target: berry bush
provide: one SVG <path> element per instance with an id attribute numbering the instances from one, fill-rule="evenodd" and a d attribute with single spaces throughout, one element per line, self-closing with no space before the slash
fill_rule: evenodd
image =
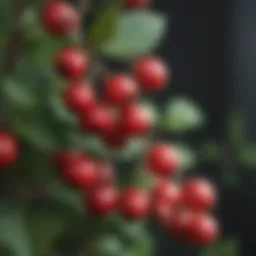
<path id="1" fill-rule="evenodd" d="M 81 0 L 72 2 L 63 0 L 51 1 L 21 1 L 14 7 L 7 0 L 0 4 L 1 11 L 6 12 L 6 39 L 2 41 L 1 61 L 2 71 L 0 131 L 1 205 L 1 221 L 7 231 L 0 235 L 1 246 L 9 255 L 26 256 L 76 255 L 101 256 L 144 256 L 155 255 L 154 247 L 149 235 L 148 223 L 153 222 L 162 227 L 169 238 L 199 248 L 208 246 L 218 239 L 220 232 L 218 222 L 211 212 L 217 204 L 218 196 L 214 184 L 201 177 L 187 178 L 184 174 L 184 157 L 174 144 L 164 138 L 163 134 L 172 130 L 192 128 L 200 121 L 196 115 L 191 119 L 185 117 L 180 107 L 175 113 L 171 105 L 160 107 L 154 104 L 154 96 L 162 94 L 173 82 L 172 70 L 155 52 L 164 36 L 167 19 L 152 9 L 152 4 L 150 0 L 98 1 Z M 112 68 L 113 61 L 119 70 Z"/>

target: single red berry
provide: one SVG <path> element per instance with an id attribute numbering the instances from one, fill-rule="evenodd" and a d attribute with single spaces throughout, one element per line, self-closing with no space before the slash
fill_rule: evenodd
<path id="1" fill-rule="evenodd" d="M 167 86 L 169 74 L 165 64 L 161 61 L 152 57 L 146 57 L 136 62 L 135 65 L 134 72 L 135 77 L 143 90 L 147 92 L 155 92 L 163 89 Z"/>
<path id="2" fill-rule="evenodd" d="M 174 211 L 170 220 L 167 227 L 167 231 L 168 231 L 170 235 L 177 239 L 182 239 L 186 240 L 188 235 L 188 228 L 191 220 L 194 214 L 194 213 L 186 209 L 181 209 Z"/>
<path id="3" fill-rule="evenodd" d="M 115 127 L 115 128 L 112 132 L 105 134 L 103 134 L 102 139 L 106 146 L 114 150 L 123 148 L 127 144 L 128 140 L 126 133 L 124 133 L 122 129 L 119 128 L 121 127 Z"/>
<path id="4" fill-rule="evenodd" d="M 133 9 L 137 9 L 144 8 L 150 5 L 151 1 L 152 0 L 126 0 L 126 6 Z"/>
<path id="5" fill-rule="evenodd" d="M 84 189 L 91 189 L 97 184 L 99 175 L 98 169 L 96 164 L 93 160 L 88 158 L 85 158 L 80 161 L 75 162 L 67 166 L 66 167 L 63 172 L 64 179 L 71 184 L 77 187 Z"/>
<path id="6" fill-rule="evenodd" d="M 189 179 L 183 186 L 182 193 L 182 198 L 183 202 L 186 206 L 191 208 L 194 210 L 204 211 L 212 209 L 216 204 L 217 198 L 217 192 L 215 188 L 211 183 L 204 179 L 200 178 Z"/>
<path id="7" fill-rule="evenodd" d="M 77 79 L 82 79 L 85 74 L 87 73 L 89 64 L 89 58 L 86 52 L 85 52 L 80 49 L 70 48 L 66 48 L 59 53 L 56 58 L 56 68 L 60 74 L 66 78 L 70 79 L 74 79 L 79 80 Z"/>
<path id="8" fill-rule="evenodd" d="M 179 186 L 173 183 L 166 180 L 160 180 L 156 185 L 154 189 L 153 190 L 152 197 L 153 201 L 158 202 L 162 202 L 169 206 L 170 207 L 175 207 L 180 204 L 181 198 L 181 192 Z"/>
<path id="9" fill-rule="evenodd" d="M 99 172 L 99 184 L 109 185 L 114 183 L 115 181 L 115 170 L 113 164 L 112 164 L 108 162 L 101 162 L 97 163 L 97 164 Z"/>
<path id="10" fill-rule="evenodd" d="M 178 170 L 179 166 L 179 161 L 177 156 L 174 150 L 170 145 L 166 144 L 156 144 L 150 149 L 147 155 L 146 162 L 148 167 L 152 172 L 156 174 L 165 176 L 172 175 Z"/>
<path id="11" fill-rule="evenodd" d="M 130 104 L 125 107 L 122 111 L 121 116 L 121 126 L 125 133 L 129 136 L 139 136 L 144 135 L 149 132 L 153 125 L 154 121 L 154 116 L 152 112 L 151 114 L 150 109 L 149 109 L 142 105 L 137 103 L 135 104 Z"/>
<path id="12" fill-rule="evenodd" d="M 125 190 L 122 194 L 120 198 L 119 205 L 119 210 L 121 215 L 127 219 L 132 220 L 144 219 L 148 214 L 149 210 L 149 201 L 148 197 L 142 190 L 135 188 L 132 188 Z"/>
<path id="13" fill-rule="evenodd" d="M 115 128 L 117 119 L 115 113 L 110 109 L 98 104 L 91 108 L 89 112 L 84 115 L 80 116 L 81 125 L 84 131 L 91 132 L 93 132 L 101 134 L 107 134 L 111 133 L 114 129 Z"/>
<path id="14" fill-rule="evenodd" d="M 50 34 L 54 36 L 65 36 L 70 34 L 78 29 L 80 23 L 80 19 L 78 14 L 73 7 L 69 3 L 61 1 L 62 2 L 58 1 L 59 2 L 54 2 L 47 5 L 44 10 L 42 16 L 42 23 L 46 31 Z"/>
<path id="15" fill-rule="evenodd" d="M 64 97 L 66 105 L 73 111 L 78 112 L 85 112 L 87 113 L 95 104 L 96 99 L 94 91 L 90 85 L 86 83 L 82 82 L 75 82 L 77 83 L 72 83 L 68 89 Z"/>
<path id="16" fill-rule="evenodd" d="M 7 167 L 13 164 L 17 161 L 19 154 L 19 144 L 16 138 L 11 134 L 7 132 L 1 131 L 0 132 L 0 168 Z"/>
<path id="17" fill-rule="evenodd" d="M 85 158 L 83 157 L 85 157 L 83 153 L 78 151 L 56 151 L 58 152 L 54 152 L 53 157 L 52 159 L 55 166 L 57 168 L 61 170 L 63 170 L 67 165 L 71 165 L 76 162 L 79 162 Z"/>
<path id="18" fill-rule="evenodd" d="M 213 243 L 218 239 L 219 235 L 219 227 L 218 223 L 215 219 L 208 215 L 201 214 L 197 214 L 192 217 L 189 222 L 187 229 L 187 237 L 188 241 L 197 246 L 207 246 Z"/>
<path id="19" fill-rule="evenodd" d="M 165 227 L 168 225 L 171 220 L 172 217 L 175 209 L 166 202 L 168 201 L 160 200 L 159 201 L 153 200 L 152 205 L 152 212 L 153 216 L 159 223 Z"/>
<path id="20" fill-rule="evenodd" d="M 139 90 L 136 82 L 133 78 L 123 74 L 119 74 L 111 77 L 107 79 L 105 83 L 104 90 L 104 97 L 106 101 L 114 105 L 122 106 L 123 105 L 137 98 L 139 94 Z"/>
<path id="21" fill-rule="evenodd" d="M 112 212 L 116 207 L 117 206 L 118 196 L 117 192 L 113 187 L 109 186 L 97 186 L 91 191 L 89 193 L 86 198 L 86 204 L 89 210 L 98 215 L 103 216 L 104 216 Z"/>

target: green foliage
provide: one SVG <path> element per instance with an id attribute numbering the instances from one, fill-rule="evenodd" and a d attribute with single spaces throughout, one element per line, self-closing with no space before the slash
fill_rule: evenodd
<path id="1" fill-rule="evenodd" d="M 0 236 L 0 244 L 4 246 L 8 250 L 14 253 L 10 255 L 21 256 L 34 256 L 31 250 L 31 243 L 29 235 L 26 228 L 25 217 L 23 209 L 18 207 L 14 205 L 9 202 L 1 201 L 0 208 L 0 227 L 1 231 Z"/>
<path id="2" fill-rule="evenodd" d="M 102 53 L 107 56 L 113 58 L 123 60 L 131 60 L 138 57 L 142 55 L 148 54 L 150 51 L 155 50 L 158 46 L 164 34 L 166 26 L 166 21 L 165 17 L 160 14 L 156 13 L 140 12 L 125 12 L 121 17 L 118 22 L 118 26 L 116 34 L 113 38 L 107 41 L 102 47 Z"/>
<path id="3" fill-rule="evenodd" d="M 91 50 L 99 50 L 104 43 L 115 35 L 117 28 L 121 11 L 120 4 L 115 4 L 117 5 L 105 5 L 98 11 L 98 15 L 97 16 L 96 21 L 93 25 L 89 30 L 88 37 L 88 44 Z"/>
<path id="4" fill-rule="evenodd" d="M 249 145 L 242 148 L 239 155 L 239 159 L 242 164 L 243 165 L 250 168 L 255 168 L 256 166 L 256 146 L 254 145 Z"/>
<path id="5" fill-rule="evenodd" d="M 178 97 L 174 99 L 173 99 L 168 103 L 166 108 L 166 112 L 163 119 L 163 127 L 171 132 L 178 133 L 187 132 L 187 131 L 196 129 L 201 128 L 203 124 L 204 126 L 205 120 L 205 116 L 201 109 L 195 103 L 188 99 L 182 97 Z"/>
<path id="6" fill-rule="evenodd" d="M 239 240 L 236 238 L 228 238 L 226 239 L 214 246 L 210 248 L 208 248 L 201 253 L 200 256 L 217 256 L 215 255 L 222 256 L 239 256 Z"/>

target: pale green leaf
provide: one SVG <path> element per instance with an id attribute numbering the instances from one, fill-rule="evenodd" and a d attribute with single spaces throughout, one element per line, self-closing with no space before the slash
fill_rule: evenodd
<path id="1" fill-rule="evenodd" d="M 164 35 L 167 23 L 165 17 L 160 14 L 156 13 L 148 12 L 132 11 L 124 13 L 120 20 L 118 22 L 118 26 L 116 35 L 112 39 L 108 41 L 103 45 L 102 49 L 102 53 L 107 56 L 113 58 L 123 60 L 131 60 L 140 56 L 147 54 L 152 51 L 156 49 L 161 41 Z"/>
<path id="2" fill-rule="evenodd" d="M 197 129 L 202 127 L 205 123 L 206 119 L 205 115 L 202 110 L 201 110 L 197 104 L 190 100 L 182 97 L 177 97 L 169 102 L 167 105 L 165 114 L 163 120 L 163 127 L 171 132 L 177 133 L 188 132 L 186 131 Z"/>

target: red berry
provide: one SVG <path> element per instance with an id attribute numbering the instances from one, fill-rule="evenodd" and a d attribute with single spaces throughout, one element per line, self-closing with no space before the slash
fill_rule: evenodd
<path id="1" fill-rule="evenodd" d="M 128 140 L 127 136 L 123 131 L 123 130 L 118 127 L 116 127 L 113 131 L 107 134 L 103 134 L 102 139 L 106 145 L 108 147 L 112 149 L 120 149 L 124 147 L 127 144 Z"/>
<path id="2" fill-rule="evenodd" d="M 184 184 L 182 192 L 183 202 L 186 206 L 191 208 L 195 210 L 200 210 L 204 211 L 209 210 L 212 208 L 216 205 L 217 198 L 217 194 L 216 190 L 212 184 L 204 179 L 200 178 L 195 178 L 190 180 L 189 180 Z"/>
<path id="3" fill-rule="evenodd" d="M 76 162 L 80 162 L 84 157 L 83 153 L 78 151 L 58 151 L 53 154 L 53 162 L 56 167 L 57 168 L 62 170 L 68 165 L 70 165 Z"/>
<path id="4" fill-rule="evenodd" d="M 60 74 L 66 78 L 71 79 L 82 79 L 85 74 L 87 73 L 89 64 L 89 59 L 86 53 L 80 49 L 70 48 L 66 48 L 59 53 L 56 58 L 56 67 Z"/>
<path id="5" fill-rule="evenodd" d="M 181 197 L 180 188 L 176 185 L 175 184 L 165 180 L 162 180 L 158 182 L 153 191 L 152 197 L 155 202 L 160 202 L 160 201 L 164 203 L 170 207 L 176 206 L 180 203 L 181 199 Z"/>
<path id="6" fill-rule="evenodd" d="M 96 163 L 91 159 L 87 158 L 85 158 L 80 161 L 75 162 L 67 166 L 66 167 L 63 172 L 64 177 L 66 181 L 77 187 L 84 189 L 90 189 L 92 188 L 97 184 L 98 180 L 99 174 Z"/>
<path id="7" fill-rule="evenodd" d="M 149 202 L 148 197 L 142 190 L 134 188 L 130 188 L 130 189 L 125 190 L 121 196 L 119 203 L 119 210 L 121 215 L 128 219 L 132 220 L 143 219 L 148 215 L 149 209 Z"/>
<path id="8" fill-rule="evenodd" d="M 125 104 L 135 99 L 139 94 L 137 83 L 132 78 L 128 76 L 123 74 L 119 74 L 108 78 L 105 84 L 104 91 L 104 97 L 106 101 L 112 104 L 120 106 Z"/>
<path id="9" fill-rule="evenodd" d="M 187 239 L 188 233 L 188 228 L 191 220 L 194 214 L 194 213 L 185 209 L 181 209 L 179 210 L 178 210 L 173 213 L 168 226 L 167 228 L 169 233 L 175 238 L 178 239 Z"/>
<path id="10" fill-rule="evenodd" d="M 148 166 L 149 169 L 154 173 L 160 175 L 166 176 L 171 175 L 175 173 L 179 167 L 179 163 L 178 158 L 173 148 L 170 146 L 166 144 L 155 144 L 149 151 L 147 155 L 146 162 Z"/>
<path id="11" fill-rule="evenodd" d="M 169 74 L 167 69 L 164 63 L 159 60 L 152 57 L 145 57 L 137 62 L 135 65 L 135 77 L 140 85 L 144 91 L 149 92 L 155 92 L 161 90 L 165 88 L 168 82 L 168 78 Z"/>
<path id="12" fill-rule="evenodd" d="M 75 31 L 79 27 L 80 19 L 78 14 L 73 7 L 69 3 L 65 2 L 55 2 L 47 5 L 44 10 L 42 17 L 42 22 L 44 27 L 49 34 L 56 36 L 65 36 L 70 34 Z"/>
<path id="13" fill-rule="evenodd" d="M 98 186 L 100 187 L 95 187 L 87 196 L 86 200 L 86 204 L 89 210 L 98 215 L 103 216 L 107 215 L 115 209 L 117 205 L 118 197 L 117 192 L 113 187 L 109 186 Z"/>
<path id="14" fill-rule="evenodd" d="M 219 235 L 219 228 L 218 224 L 216 220 L 210 216 L 202 214 L 197 214 L 192 217 L 189 222 L 187 229 L 187 239 L 192 243 L 198 246 L 207 246 L 215 242 L 217 239 Z"/>
<path id="15" fill-rule="evenodd" d="M 161 200 L 159 201 L 153 201 L 152 206 L 152 211 L 153 215 L 158 221 L 161 225 L 166 226 L 168 225 L 171 219 L 174 212 L 173 206 L 172 208 L 166 201 Z"/>
<path id="16" fill-rule="evenodd" d="M 121 126 L 125 133 L 129 136 L 140 136 L 145 134 L 150 131 L 154 122 L 154 117 L 150 110 L 145 107 L 145 106 L 138 104 L 129 104 L 123 109 L 121 117 Z"/>
<path id="17" fill-rule="evenodd" d="M 17 139 L 11 134 L 7 132 L 1 131 L 0 132 L 0 168 L 3 167 L 7 167 L 13 164 L 17 161 L 19 154 L 19 145 Z"/>
<path id="18" fill-rule="evenodd" d="M 82 82 L 76 82 L 78 83 L 73 83 L 68 89 L 64 97 L 65 97 L 65 101 L 67 106 L 72 110 L 76 112 L 88 112 L 88 110 L 95 105 L 95 95 L 94 91 L 90 85 Z"/>
<path id="19" fill-rule="evenodd" d="M 108 184 L 113 184 L 115 180 L 115 172 L 114 167 L 111 163 L 107 162 L 100 162 L 96 165 L 98 165 L 99 175 L 99 184 L 110 185 Z"/>
<path id="20" fill-rule="evenodd" d="M 134 9 L 143 8 L 149 6 L 149 5 L 151 2 L 151 0 L 126 0 L 126 3 L 127 7 Z"/>
<path id="21" fill-rule="evenodd" d="M 114 129 L 116 125 L 116 118 L 115 113 L 112 112 L 111 109 L 107 108 L 105 106 L 97 105 L 96 105 L 92 108 L 91 108 L 89 112 L 84 115 L 81 116 L 81 123 L 83 130 L 89 132 L 93 132 L 101 134 L 107 134 L 111 133 Z"/>

